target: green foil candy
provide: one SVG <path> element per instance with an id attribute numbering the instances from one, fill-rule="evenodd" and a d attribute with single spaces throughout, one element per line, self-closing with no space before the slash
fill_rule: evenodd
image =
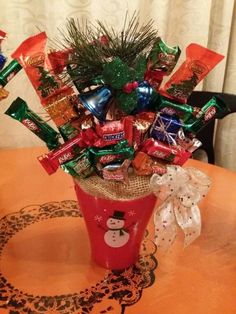
<path id="1" fill-rule="evenodd" d="M 229 108 L 226 105 L 223 100 L 216 96 L 215 96 L 211 99 L 203 106 L 195 117 L 193 116 L 188 119 L 183 127 L 186 131 L 191 132 L 195 134 L 197 133 L 205 126 L 211 121 L 216 118 L 220 118 L 224 116 L 225 113 L 229 112 Z"/>
<path id="2" fill-rule="evenodd" d="M 96 164 L 102 156 L 109 155 L 119 155 L 120 157 L 120 159 L 133 159 L 134 157 L 134 148 L 129 146 L 127 140 L 122 140 L 117 144 L 115 145 L 105 149 L 97 148 L 93 147 L 89 148 L 89 150 L 91 153 L 93 160 L 94 164 Z"/>
<path id="3" fill-rule="evenodd" d="M 185 122 L 188 121 L 191 117 L 193 118 L 199 113 L 201 109 L 197 107 L 189 106 L 191 105 L 177 103 L 173 101 L 168 99 L 161 96 L 159 96 L 158 103 L 158 108 L 157 110 L 165 114 L 167 114 L 171 116 L 175 115 L 182 119 L 184 123 Z"/>
<path id="4" fill-rule="evenodd" d="M 74 159 L 67 162 L 61 165 L 61 168 L 67 173 L 75 177 L 84 178 L 88 177 L 89 176 L 93 173 L 94 169 L 91 163 L 90 158 L 90 152 L 87 150 L 85 150 L 79 154 L 79 156 Z"/>
<path id="5" fill-rule="evenodd" d="M 71 122 L 69 122 L 59 127 L 60 134 L 61 134 L 63 139 L 66 141 L 69 139 L 70 139 L 76 136 L 79 132 L 76 128 L 72 126 Z"/>
<path id="6" fill-rule="evenodd" d="M 169 75 L 171 73 L 175 66 L 178 60 L 181 53 L 181 49 L 177 46 L 171 47 L 169 46 L 159 37 L 156 42 L 155 42 L 151 51 L 148 57 L 148 68 L 150 69 L 161 70 L 165 72 L 165 75 Z"/>
<path id="7" fill-rule="evenodd" d="M 59 140 L 59 134 L 52 128 L 43 120 L 36 114 L 30 109 L 28 108 L 27 104 L 24 100 L 19 97 L 11 104 L 11 105 L 5 113 L 6 114 L 19 121 L 24 125 L 31 131 L 46 143 L 47 147 L 51 150 L 56 148 L 60 146 Z"/>
<path id="8" fill-rule="evenodd" d="M 12 60 L 0 73 L 0 86 L 4 87 L 22 68 L 20 64 L 15 60 Z"/>

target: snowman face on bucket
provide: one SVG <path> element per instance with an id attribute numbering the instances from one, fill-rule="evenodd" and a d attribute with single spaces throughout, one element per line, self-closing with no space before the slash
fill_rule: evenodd
<path id="1" fill-rule="evenodd" d="M 122 219 L 120 219 L 112 217 L 108 219 L 106 223 L 107 227 L 110 229 L 119 229 L 124 227 L 125 221 Z"/>

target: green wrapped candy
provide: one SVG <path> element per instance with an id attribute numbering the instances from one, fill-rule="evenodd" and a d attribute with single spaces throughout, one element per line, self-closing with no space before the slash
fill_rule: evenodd
<path id="1" fill-rule="evenodd" d="M 4 87 L 22 68 L 22 67 L 16 60 L 12 60 L 0 73 L 0 86 Z"/>
<path id="2" fill-rule="evenodd" d="M 191 105 L 177 103 L 169 99 L 168 99 L 161 96 L 159 98 L 159 105 L 158 110 L 163 113 L 167 114 L 171 116 L 175 115 L 182 119 L 183 122 L 185 122 L 192 117 L 194 117 L 199 113 L 201 109 L 197 107 L 189 106 Z"/>
<path id="3" fill-rule="evenodd" d="M 73 126 L 71 123 L 72 122 L 69 122 L 59 127 L 59 129 L 60 133 L 65 141 L 74 137 L 77 135 L 78 135 L 79 131 L 74 127 Z"/>
<path id="4" fill-rule="evenodd" d="M 96 164 L 98 161 L 101 162 L 101 157 L 106 156 L 109 158 L 109 156 L 113 155 L 117 155 L 117 159 L 123 160 L 126 159 L 133 159 L 134 157 L 134 148 L 129 146 L 127 140 L 121 140 L 120 142 L 112 147 L 111 147 L 104 149 L 97 148 L 93 147 L 89 148 L 90 151 L 93 159 L 94 164 Z M 102 162 L 105 163 L 105 162 L 106 161 Z"/>
<path id="5" fill-rule="evenodd" d="M 90 160 L 90 152 L 87 150 L 80 152 L 79 156 L 74 159 L 67 162 L 61 165 L 61 168 L 67 173 L 75 177 L 84 178 L 85 178 L 91 175 L 92 174 L 94 169 L 93 170 L 92 164 Z"/>
<path id="6" fill-rule="evenodd" d="M 47 147 L 51 150 L 56 148 L 60 146 L 59 139 L 60 135 L 28 107 L 26 102 L 22 99 L 19 96 L 11 105 L 5 113 L 6 114 L 19 121 L 24 125 L 31 131 L 46 143 Z"/>
<path id="7" fill-rule="evenodd" d="M 169 46 L 159 37 L 156 42 L 155 42 L 151 51 L 148 57 L 148 70 L 157 70 L 162 71 L 166 74 L 164 75 L 168 75 L 171 73 L 175 66 L 178 60 L 181 53 L 181 51 L 179 47 L 178 46 L 172 47 Z"/>
<path id="8" fill-rule="evenodd" d="M 192 116 L 186 121 L 184 126 L 183 126 L 186 131 L 196 134 L 198 132 L 211 121 L 216 118 L 220 118 L 224 116 L 225 113 L 229 112 L 229 108 L 226 105 L 223 100 L 216 96 L 215 96 L 207 102 L 200 110 L 196 116 Z"/>

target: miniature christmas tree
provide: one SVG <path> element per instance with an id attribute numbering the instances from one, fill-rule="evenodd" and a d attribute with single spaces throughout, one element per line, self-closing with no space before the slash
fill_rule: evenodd
<path id="1" fill-rule="evenodd" d="M 48 71 L 46 71 L 43 67 L 39 66 L 38 65 L 38 69 L 40 73 L 40 75 L 41 75 L 39 80 L 41 83 L 38 89 L 41 93 L 41 96 L 45 98 L 46 97 L 50 95 L 53 91 L 59 87 L 57 82 L 55 81 L 54 77 L 50 75 Z"/>
<path id="2" fill-rule="evenodd" d="M 197 84 L 198 82 L 198 77 L 194 72 L 190 79 L 188 79 L 180 81 L 178 84 L 172 84 L 170 88 L 167 91 L 169 94 L 179 98 L 186 98 L 190 95 Z"/>

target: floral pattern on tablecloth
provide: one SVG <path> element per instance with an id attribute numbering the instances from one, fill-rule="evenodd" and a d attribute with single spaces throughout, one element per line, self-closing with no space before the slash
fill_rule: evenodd
<path id="1" fill-rule="evenodd" d="M 99 303 L 103 303 L 104 299 L 113 301 L 109 306 L 109 302 L 104 302 L 104 306 L 101 306 L 98 313 L 103 314 L 114 312 L 114 301 L 119 308 L 121 314 L 125 313 L 125 308 L 139 301 L 142 295 L 142 291 L 153 284 L 155 280 L 155 276 L 154 271 L 157 266 L 157 261 L 154 255 L 156 251 L 156 247 L 154 243 L 148 239 L 148 231 L 146 231 L 145 239 L 142 244 L 139 261 L 133 266 L 121 271 L 107 271 L 105 277 L 94 285 L 89 287 L 85 290 L 66 295 L 46 296 L 31 295 L 14 287 L 0 272 L 0 308 L 4 308 L 9 310 L 9 314 L 41 314 L 45 313 L 50 314 L 82 314 L 95 313 L 94 307 Z M 77 218 L 82 216 L 77 206 L 77 201 L 67 200 L 60 202 L 52 202 L 40 205 L 31 205 L 24 208 L 17 212 L 11 213 L 0 219 L 0 259 L 3 250 L 9 239 L 29 225 L 48 219 L 63 217 Z"/>

